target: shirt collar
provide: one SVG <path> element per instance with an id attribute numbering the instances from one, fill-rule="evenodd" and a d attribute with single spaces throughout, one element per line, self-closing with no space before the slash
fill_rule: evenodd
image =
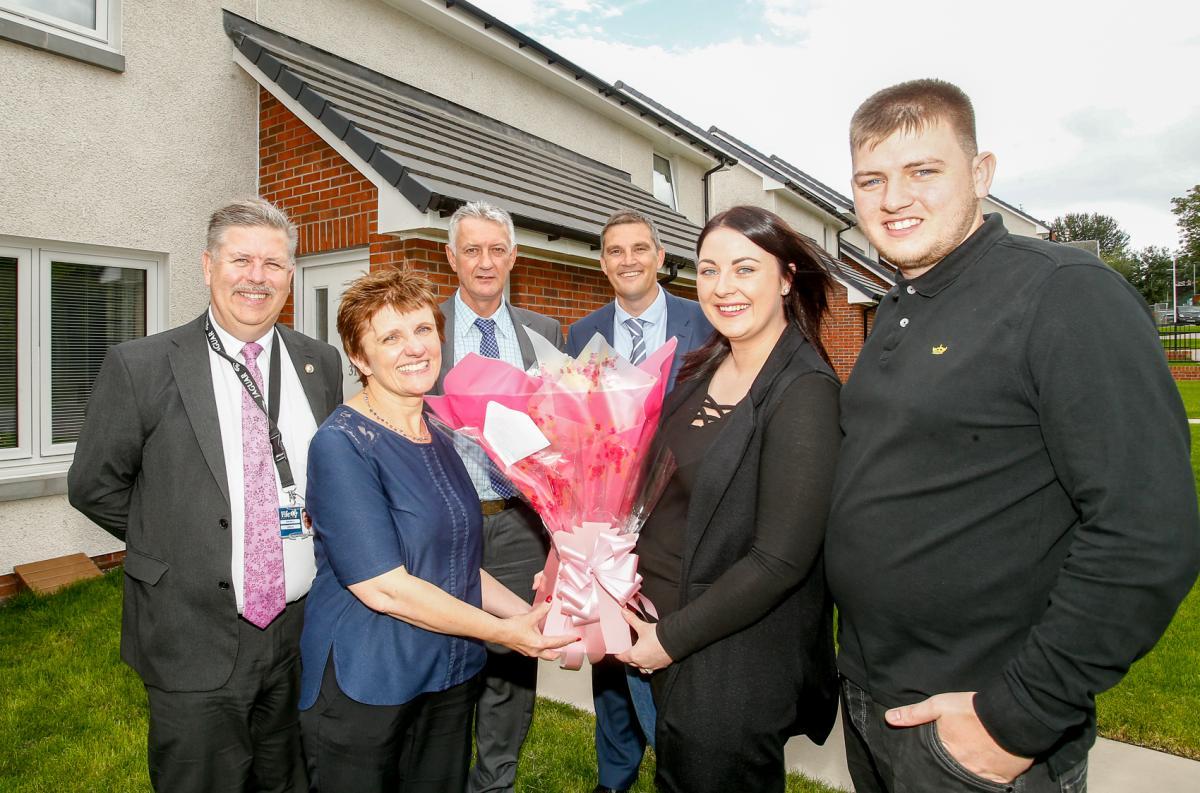
<path id="1" fill-rule="evenodd" d="M 896 281 L 899 288 L 911 285 L 921 296 L 932 297 L 953 283 L 972 264 L 979 259 L 999 240 L 1008 234 L 998 213 L 986 215 L 983 225 L 973 233 L 956 248 L 924 274 L 910 281 L 902 276 Z"/>
<path id="2" fill-rule="evenodd" d="M 211 326 L 215 331 L 226 353 L 232 357 L 236 357 L 241 354 L 242 350 L 246 343 L 229 334 L 217 321 L 210 305 L 208 312 Z M 270 355 L 275 336 L 274 325 L 263 336 L 255 340 L 262 348 L 258 358 L 261 360 Z"/>
<path id="3" fill-rule="evenodd" d="M 645 325 L 656 326 L 664 320 L 666 313 L 666 296 L 665 289 L 656 284 L 658 295 L 652 304 L 638 317 Z M 614 300 L 616 323 L 620 325 L 633 316 L 623 309 L 619 301 Z"/>
<path id="4" fill-rule="evenodd" d="M 455 304 L 455 321 L 456 329 L 460 329 L 463 334 L 474 328 L 475 319 L 482 318 L 461 299 L 461 290 L 456 290 L 454 298 Z M 502 295 L 500 304 L 496 311 L 490 318 L 494 320 L 497 333 L 506 338 L 515 332 L 506 306 L 506 302 Z"/>

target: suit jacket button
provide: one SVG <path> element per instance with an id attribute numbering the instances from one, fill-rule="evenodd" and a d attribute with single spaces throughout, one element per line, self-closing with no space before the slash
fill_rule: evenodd
<path id="1" fill-rule="evenodd" d="M 219 581 L 217 585 L 220 590 L 228 590 L 230 587 L 230 583 L 226 581 Z"/>
<path id="2" fill-rule="evenodd" d="M 225 518 L 219 518 L 218 524 L 221 529 L 229 529 L 229 521 Z"/>

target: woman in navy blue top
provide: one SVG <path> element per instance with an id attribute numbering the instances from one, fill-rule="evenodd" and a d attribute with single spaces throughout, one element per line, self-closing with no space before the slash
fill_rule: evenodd
<path id="1" fill-rule="evenodd" d="M 536 628 L 548 606 L 532 608 L 481 570 L 481 514 L 475 489 L 450 439 L 430 430 L 423 419 L 423 395 L 435 383 L 441 364 L 442 318 L 430 286 L 422 276 L 400 269 L 367 274 L 347 289 L 338 312 L 338 331 L 365 389 L 331 414 L 312 439 L 308 459 L 307 511 L 315 532 L 317 574 L 307 600 L 302 638 L 301 725 L 312 787 L 324 793 L 386 791 L 463 791 L 470 757 L 470 730 L 480 671 L 485 661 L 484 641 L 496 642 L 524 654 L 546 656 L 575 637 L 543 637 Z"/>

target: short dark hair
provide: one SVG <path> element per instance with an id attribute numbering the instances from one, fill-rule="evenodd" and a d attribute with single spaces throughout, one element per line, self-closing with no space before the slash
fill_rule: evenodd
<path id="1" fill-rule="evenodd" d="M 362 359 L 362 339 L 367 327 L 378 312 L 389 306 L 402 314 L 428 307 L 432 310 L 439 338 L 444 341 L 444 320 L 432 282 L 422 274 L 406 266 L 399 266 L 373 271 L 350 283 L 342 296 L 337 316 L 337 329 L 347 356 Z M 360 381 L 365 388 L 368 379 L 362 372 L 357 372 Z"/>
<path id="2" fill-rule="evenodd" d="M 919 79 L 898 84 L 878 91 L 861 104 L 852 117 L 850 128 L 850 143 L 852 151 L 864 146 L 872 147 L 898 131 L 919 132 L 940 121 L 948 123 L 969 157 L 974 157 L 978 152 L 974 109 L 969 98 L 960 88 L 946 81 L 935 79 Z"/>
<path id="3" fill-rule="evenodd" d="M 646 215 L 634 209 L 622 209 L 611 213 L 600 233 L 601 250 L 603 254 L 604 242 L 607 231 L 614 226 L 636 223 L 644 224 L 648 227 L 656 250 L 661 250 L 662 246 L 657 229 L 653 221 Z"/>
<path id="4" fill-rule="evenodd" d="M 782 298 L 785 316 L 789 324 L 797 328 L 827 363 L 831 362 L 821 340 L 821 325 L 828 306 L 828 292 L 833 282 L 822 262 L 822 253 L 813 242 L 795 230 L 778 215 L 759 206 L 733 206 L 711 218 L 700 233 L 696 246 L 697 255 L 707 236 L 717 228 L 728 228 L 741 234 L 777 259 L 781 274 L 790 286 L 788 294 Z M 706 343 L 686 356 L 676 380 L 682 381 L 711 375 L 730 351 L 730 341 L 715 330 Z"/>

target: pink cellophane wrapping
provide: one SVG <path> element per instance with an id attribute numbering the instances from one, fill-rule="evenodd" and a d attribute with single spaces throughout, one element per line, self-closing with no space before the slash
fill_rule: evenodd
<path id="1" fill-rule="evenodd" d="M 654 615 L 654 608 L 641 594 L 634 538 L 669 477 L 670 456 L 651 465 L 647 459 L 660 414 L 676 343 L 674 338 L 636 367 L 619 355 L 597 334 L 575 360 L 557 351 L 549 341 L 530 333 L 539 361 L 533 375 L 502 361 L 469 354 L 445 376 L 443 396 L 425 397 L 436 418 L 459 434 L 476 441 L 537 512 L 551 533 L 552 549 L 547 560 L 538 601 L 551 598 L 551 609 L 543 628 L 547 635 L 574 634 L 583 638 L 561 650 L 563 667 L 577 670 L 586 656 L 591 662 L 631 647 L 631 633 L 620 612 L 628 605 Z M 506 465 L 504 449 L 493 448 L 497 428 L 486 426 L 489 402 L 526 415 L 543 437 L 544 448 Z"/>

